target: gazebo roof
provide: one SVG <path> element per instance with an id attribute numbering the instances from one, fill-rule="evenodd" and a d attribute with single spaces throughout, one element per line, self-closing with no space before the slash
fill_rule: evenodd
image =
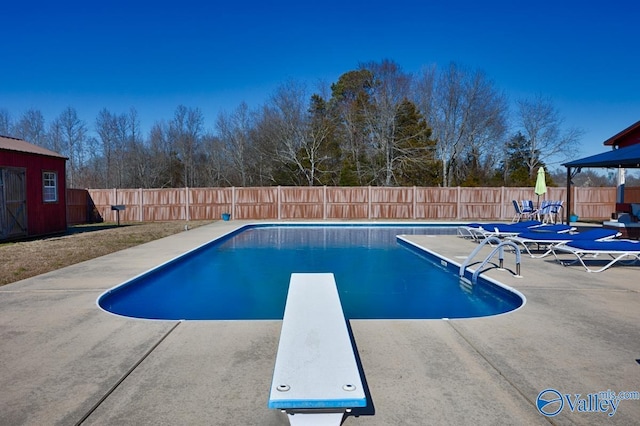
<path id="1" fill-rule="evenodd" d="M 615 149 L 602 153 L 569 162 L 562 165 L 573 168 L 582 167 L 607 168 L 640 168 L 640 144 L 636 144 L 621 148 Z"/>

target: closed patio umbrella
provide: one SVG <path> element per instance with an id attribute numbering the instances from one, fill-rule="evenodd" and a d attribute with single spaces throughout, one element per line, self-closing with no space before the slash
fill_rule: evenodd
<path id="1" fill-rule="evenodd" d="M 538 197 L 538 209 L 540 206 L 540 202 L 539 200 L 541 195 L 545 194 L 547 191 L 545 175 L 545 171 L 543 167 L 538 168 L 536 183 L 535 185 L 534 192 Z"/>

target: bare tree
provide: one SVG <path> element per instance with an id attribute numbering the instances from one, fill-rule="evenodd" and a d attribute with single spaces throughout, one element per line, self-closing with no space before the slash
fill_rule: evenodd
<path id="1" fill-rule="evenodd" d="M 99 141 L 103 159 L 102 164 L 98 166 L 102 171 L 103 180 L 101 184 L 106 188 L 112 187 L 115 183 L 112 177 L 113 171 L 113 164 L 117 155 L 116 150 L 116 117 L 105 108 L 99 111 L 95 124 L 95 130 L 98 136 Z"/>
<path id="2" fill-rule="evenodd" d="M 240 179 L 235 178 L 240 174 L 233 167 L 231 162 L 226 154 L 224 144 L 220 137 L 210 133 L 206 133 L 202 138 L 202 148 L 206 165 L 204 169 L 204 182 L 206 186 L 221 186 L 240 185 Z"/>
<path id="3" fill-rule="evenodd" d="M 131 107 L 127 116 L 128 120 L 129 138 L 129 144 L 135 143 L 139 143 L 142 139 L 143 135 L 142 134 L 141 126 L 139 116 L 137 110 L 133 107 Z"/>
<path id="4" fill-rule="evenodd" d="M 553 160 L 561 161 L 566 159 L 575 152 L 583 131 L 573 127 L 562 130 L 563 119 L 560 115 L 558 110 L 554 107 L 550 98 L 538 95 L 531 99 L 522 99 L 517 102 L 517 123 L 525 139 L 527 156 L 526 161 L 530 176 L 533 177 L 542 163 L 549 164 L 554 164 Z"/>
<path id="5" fill-rule="evenodd" d="M 139 118 L 137 110 L 131 107 L 127 116 L 127 124 L 128 132 L 125 149 L 127 153 L 126 158 L 129 186 L 143 186 L 147 175 L 149 172 L 148 162 L 149 158 L 147 147 L 145 145 L 143 137 Z"/>
<path id="6" fill-rule="evenodd" d="M 479 155 L 489 143 L 501 142 L 505 129 L 506 102 L 503 97 L 481 71 L 469 71 L 453 63 L 439 74 L 434 68 L 426 69 L 417 85 L 421 89 L 416 95 L 421 109 L 433 131 L 433 135 L 437 142 L 436 151 L 442 166 L 442 186 L 450 186 L 455 176 L 455 169 L 463 163 L 466 155 Z"/>
<path id="7" fill-rule="evenodd" d="M 471 97 L 468 101 L 470 105 L 470 116 L 465 130 L 466 140 L 464 153 L 466 160 L 458 162 L 458 166 L 454 171 L 458 182 L 477 185 L 485 181 L 495 168 L 495 163 L 502 153 L 499 147 L 503 146 L 507 129 L 507 114 L 508 110 L 506 97 L 494 87 L 493 82 L 487 79 L 483 72 L 475 72 L 470 76 L 468 93 Z"/>
<path id="8" fill-rule="evenodd" d="M 371 159 L 370 163 L 373 167 L 372 175 L 378 184 L 389 186 L 397 183 L 396 175 L 401 165 L 407 162 L 407 156 L 415 154 L 414 150 L 407 150 L 413 145 L 404 143 L 408 139 L 421 136 L 408 134 L 400 135 L 398 124 L 400 112 L 406 108 L 410 93 L 411 76 L 403 72 L 397 63 L 387 60 L 377 63 L 369 63 L 362 66 L 372 74 L 371 102 L 365 105 L 365 117 L 370 141 Z M 423 131 L 417 128 L 413 128 L 419 133 Z"/>
<path id="9" fill-rule="evenodd" d="M 284 183 L 313 185 L 317 183 L 319 167 L 327 158 L 321 152 L 325 140 L 320 129 L 312 127 L 310 116 L 306 90 L 304 86 L 295 82 L 289 82 L 278 88 L 263 110 L 261 119 L 260 132 L 265 142 L 262 146 L 273 148 L 274 159 L 279 162 L 278 172 L 290 180 Z"/>
<path id="10" fill-rule="evenodd" d="M 196 186 L 196 165 L 195 161 L 198 151 L 204 123 L 204 118 L 199 108 L 189 108 L 181 105 L 175 110 L 174 118 L 169 124 L 169 139 L 171 143 L 176 149 L 180 159 L 183 164 L 183 185 L 192 186 Z"/>
<path id="11" fill-rule="evenodd" d="M 219 114 L 216 124 L 220 144 L 225 156 L 231 164 L 231 170 L 232 174 L 239 175 L 238 180 L 230 176 L 227 177 L 241 186 L 247 186 L 250 181 L 249 171 L 252 146 L 251 139 L 252 126 L 251 117 L 247 104 L 242 102 L 233 113 L 229 114 L 222 112 Z"/>
<path id="12" fill-rule="evenodd" d="M 85 123 L 79 118 L 75 109 L 71 107 L 67 107 L 55 121 L 56 132 L 59 132 L 57 136 L 61 137 L 62 148 L 62 153 L 68 157 L 68 187 L 73 188 L 76 184 L 80 186 L 81 182 L 77 182 L 79 171 L 83 164 L 86 154 L 85 149 L 85 145 L 87 134 L 87 129 Z"/>
<path id="13" fill-rule="evenodd" d="M 12 122 L 11 116 L 8 110 L 4 108 L 0 108 L 0 135 L 11 136 L 11 132 Z"/>
<path id="14" fill-rule="evenodd" d="M 46 147 L 46 133 L 44 116 L 40 110 L 30 109 L 25 111 L 21 117 L 13 127 L 13 134 L 17 137 L 39 146 Z"/>
<path id="15" fill-rule="evenodd" d="M 56 119 L 50 123 L 47 134 L 47 148 L 55 152 L 65 155 L 66 151 L 63 152 L 64 146 L 64 142 L 63 131 L 61 123 L 58 119 Z"/>
<path id="16" fill-rule="evenodd" d="M 129 177 L 131 174 L 129 156 L 132 142 L 130 135 L 130 127 L 129 116 L 123 112 L 122 114 L 114 115 L 113 119 L 114 149 L 115 156 L 112 163 L 114 170 L 113 174 L 117 187 L 125 187 L 129 186 Z"/>
<path id="17" fill-rule="evenodd" d="M 148 146 L 149 152 L 148 167 L 148 172 L 145 176 L 144 186 L 152 188 L 162 188 L 179 186 L 183 176 L 182 164 L 177 157 L 177 151 L 172 148 L 169 138 L 169 126 L 164 122 L 155 122 L 150 131 Z"/>
<path id="18" fill-rule="evenodd" d="M 102 147 L 100 141 L 95 137 L 88 137 L 86 142 L 87 158 L 80 170 L 79 175 L 79 180 L 84 188 L 106 188 L 105 184 L 104 175 L 105 167 L 102 154 Z"/>
<path id="19" fill-rule="evenodd" d="M 102 153 L 103 164 L 99 166 L 103 171 L 103 184 L 107 187 L 141 186 L 142 177 L 146 164 L 142 155 L 142 142 L 139 129 L 140 125 L 137 116 L 137 112 L 133 107 L 129 112 L 117 115 L 110 112 L 105 108 L 100 111 L 96 119 L 95 129 L 99 139 L 99 149 Z"/>

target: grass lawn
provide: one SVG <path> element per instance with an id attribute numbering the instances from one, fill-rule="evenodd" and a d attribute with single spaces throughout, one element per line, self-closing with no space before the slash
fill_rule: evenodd
<path id="1" fill-rule="evenodd" d="M 82 225 L 70 227 L 65 234 L 18 242 L 0 243 L 0 285 L 7 284 L 111 253 L 184 231 L 187 224 L 191 228 L 202 226 L 213 221 L 175 221 L 167 222 L 129 223 L 118 226 L 113 223 Z"/>

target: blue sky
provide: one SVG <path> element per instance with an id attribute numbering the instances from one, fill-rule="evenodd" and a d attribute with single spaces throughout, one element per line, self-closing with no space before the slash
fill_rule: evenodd
<path id="1" fill-rule="evenodd" d="M 549 96 L 565 121 L 565 126 L 583 128 L 582 149 L 576 158 L 604 151 L 602 142 L 640 119 L 640 33 L 637 28 L 640 5 L 636 0 L 607 1 L 541 0 L 533 2 L 485 0 L 419 1 L 247 1 L 243 2 L 193 1 L 35 1 L 5 2 L 1 9 L 4 38 L 0 44 L 0 107 L 9 110 L 15 120 L 28 108 L 40 109 L 49 123 L 67 106 L 74 107 L 91 128 L 102 107 L 119 114 L 135 106 L 146 131 L 156 120 L 171 120 L 178 104 L 202 109 L 206 127 L 212 130 L 219 111 L 232 111 L 243 101 L 256 108 L 266 101 L 278 85 L 292 79 L 306 83 L 311 89 L 321 82 L 329 84 L 364 61 L 394 60 L 407 72 L 416 73 L 426 65 L 446 66 L 451 62 L 474 69 L 481 69 L 513 101 L 538 95 Z"/>

